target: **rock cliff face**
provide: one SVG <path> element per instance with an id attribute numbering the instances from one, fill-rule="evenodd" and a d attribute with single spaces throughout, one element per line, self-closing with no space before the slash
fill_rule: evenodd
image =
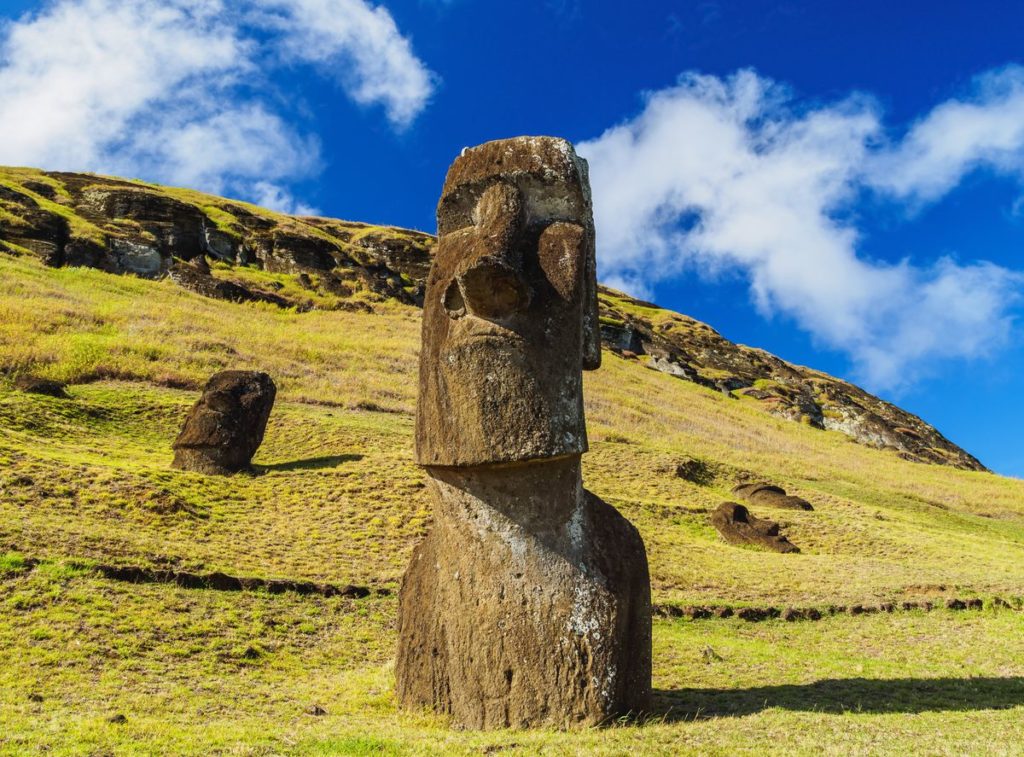
<path id="1" fill-rule="evenodd" d="M 239 202 L 191 191 L 92 175 L 0 167 L 0 252 L 36 256 L 55 266 L 76 265 L 156 279 L 168 276 L 179 284 L 207 296 L 238 301 L 259 301 L 297 309 L 326 308 L 371 310 L 375 303 L 393 300 L 420 307 L 436 241 L 435 236 L 416 231 L 323 218 L 289 216 Z M 906 459 L 983 471 L 981 463 L 922 420 L 846 382 L 782 360 L 763 351 L 730 342 L 706 324 L 603 287 L 599 289 L 601 335 L 605 347 L 648 367 L 734 396 L 751 398 L 772 415 L 844 433 L 863 444 L 890 449 Z"/>

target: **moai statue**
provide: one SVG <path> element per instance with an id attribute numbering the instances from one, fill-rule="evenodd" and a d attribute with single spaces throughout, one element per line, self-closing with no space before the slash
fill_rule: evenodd
<path id="1" fill-rule="evenodd" d="M 216 475 L 226 475 L 248 469 L 252 458 L 262 442 L 268 421 L 276 396 L 276 386 L 268 374 L 255 371 L 226 370 L 213 375 L 206 385 L 200 398 L 190 410 L 182 429 L 172 446 L 175 454 L 172 466 L 180 469 Z"/>
<path id="2" fill-rule="evenodd" d="M 587 449 L 581 371 L 600 366 L 593 221 L 586 164 L 563 139 L 524 137 L 487 143 L 465 151 L 450 167 L 438 208 L 439 243 L 426 286 L 416 434 L 416 461 L 426 469 L 434 511 L 434 528 L 414 552 L 400 592 L 397 694 L 402 705 L 448 713 L 456 725 L 472 728 L 591 725 L 646 708 L 651 692 L 651 616 L 648 566 L 641 536 L 620 513 L 582 487 L 580 457 Z"/>

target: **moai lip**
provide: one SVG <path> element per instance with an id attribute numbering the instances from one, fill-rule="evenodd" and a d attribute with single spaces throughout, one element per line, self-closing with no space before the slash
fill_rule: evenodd
<path id="1" fill-rule="evenodd" d="M 589 725 L 647 707 L 651 689 L 651 616 L 649 575 L 644 545 L 636 529 L 613 508 L 583 488 L 579 460 L 587 448 L 581 371 L 600 366 L 593 223 L 586 164 L 564 139 L 525 137 L 492 142 L 465 151 L 450 168 L 438 208 L 439 243 L 426 288 L 416 433 L 416 461 L 426 469 L 434 510 L 434 528 L 414 551 L 399 597 L 399 641 L 396 671 L 398 700 L 405 706 L 449 714 L 456 725 L 473 728 Z"/>

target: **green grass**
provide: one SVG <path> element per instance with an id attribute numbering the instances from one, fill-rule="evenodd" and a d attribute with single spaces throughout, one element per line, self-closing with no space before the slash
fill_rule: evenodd
<path id="1" fill-rule="evenodd" d="M 87 754 L 475 754 L 500 748 L 515 754 L 650 754 L 766 752 L 810 753 L 893 752 L 911 744 L 916 753 L 989 753 L 1005 751 L 1024 737 L 1024 620 L 1010 610 L 967 615 L 945 612 L 836 618 L 818 623 L 715 621 L 657 621 L 655 625 L 655 706 L 644 721 L 569 733 L 543 731 L 480 733 L 450 731 L 437 716 L 396 711 L 392 695 L 395 599 L 353 600 L 187 590 L 164 586 L 118 584 L 85 576 L 36 572 L 5 579 L 0 604 L 0 748 L 12 753 Z M 327 714 L 308 714 L 315 705 Z"/>
<path id="2" fill-rule="evenodd" d="M 410 462 L 420 313 L 395 303 L 377 303 L 373 314 L 229 304 L 202 298 L 172 285 L 73 269 L 49 270 L 30 258 L 0 257 L 0 411 L 0 752 L 64 754 L 459 754 L 498 750 L 528 754 L 1011 752 L 1024 736 L 1024 615 L 1006 610 L 839 616 L 818 622 L 656 621 L 655 638 L 656 707 L 648 721 L 568 734 L 547 731 L 480 734 L 451 731 L 435 716 L 397 712 L 392 696 L 395 598 L 348 599 L 181 589 L 170 585 L 131 585 L 100 578 L 97 563 L 396 587 L 410 553 L 431 523 L 422 472 Z M 583 466 L 586 485 L 636 522 L 648 547 L 655 601 L 689 604 L 822 606 L 947 596 L 1016 597 L 1024 594 L 1024 483 L 993 475 L 918 464 L 771 416 L 753 402 L 736 401 L 606 352 L 603 367 L 584 379 L 591 448 Z M 170 443 L 208 374 L 229 367 L 268 369 L 279 385 L 279 398 L 253 473 L 222 478 L 172 471 Z M 759 511 L 779 521 L 802 554 L 782 555 L 726 545 L 708 525 L 708 514 L 742 476 L 768 479 L 813 502 L 815 511 Z M 68 380 L 72 400 L 13 392 L 8 382 L 21 374 Z M 677 478 L 674 466 L 687 456 L 705 460 L 716 475 L 703 486 Z"/>

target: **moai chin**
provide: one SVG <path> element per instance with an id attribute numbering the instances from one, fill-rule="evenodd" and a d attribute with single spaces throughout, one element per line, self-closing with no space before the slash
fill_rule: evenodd
<path id="1" fill-rule="evenodd" d="M 587 446 L 580 371 L 600 366 L 593 220 L 586 164 L 562 138 L 525 137 L 492 142 L 464 151 L 449 170 L 438 209 L 439 242 L 426 287 L 416 434 L 416 461 L 426 469 L 434 508 L 434 528 L 414 552 L 400 591 L 397 695 L 404 706 L 448 713 L 456 725 L 472 728 L 591 725 L 646 708 L 651 692 L 651 618 L 649 577 L 644 545 L 636 529 L 614 509 L 583 488 L 579 462 Z"/>

